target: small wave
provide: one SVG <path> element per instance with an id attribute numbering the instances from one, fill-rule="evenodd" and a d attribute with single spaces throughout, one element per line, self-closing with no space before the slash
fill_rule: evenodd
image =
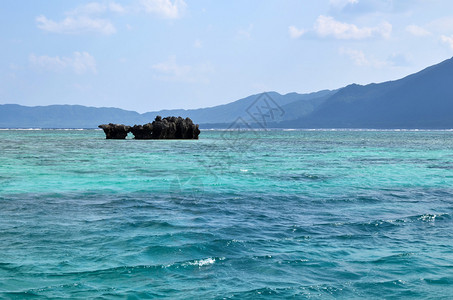
<path id="1" fill-rule="evenodd" d="M 442 165 L 431 165 L 427 166 L 427 168 L 432 169 L 450 170 L 452 170 L 453 168 L 453 164 L 444 164 Z"/>
<path id="2" fill-rule="evenodd" d="M 317 225 L 322 226 L 327 226 L 342 227 L 344 226 L 354 228 L 363 231 L 389 229 L 404 225 L 405 223 L 428 222 L 447 220 L 451 219 L 451 215 L 447 213 L 433 214 L 426 213 L 428 214 L 408 216 L 396 219 L 385 219 L 371 220 L 367 222 L 345 222 L 323 223 Z"/>
<path id="3" fill-rule="evenodd" d="M 411 260 L 411 257 L 416 255 L 416 253 L 410 252 L 406 252 L 402 253 L 394 254 L 379 258 L 373 261 L 372 262 L 372 263 L 377 264 L 401 264 L 402 261 L 407 260 Z"/>
<path id="4" fill-rule="evenodd" d="M 319 174 L 301 173 L 299 174 L 297 173 L 293 174 L 286 174 L 276 175 L 275 177 L 278 179 L 286 181 L 290 180 L 295 181 L 320 181 L 329 179 L 329 177 L 328 176 L 318 175 Z M 275 175 L 271 176 L 274 177 L 274 176 Z"/>
<path id="5" fill-rule="evenodd" d="M 299 285 L 287 287 L 265 287 L 254 289 L 236 292 L 230 295 L 222 297 L 222 299 L 253 299 L 257 298 L 261 299 L 266 298 L 272 299 L 279 298 L 283 298 L 287 299 L 291 298 L 309 298 L 307 299 L 316 298 L 314 299 L 323 298 L 337 298 L 348 291 L 342 287 L 336 287 L 322 284 L 320 285 L 313 285 L 307 286 Z"/>
<path id="6" fill-rule="evenodd" d="M 425 222 L 434 222 L 437 218 L 437 220 L 441 220 L 450 219 L 450 214 L 446 213 L 442 213 L 440 214 L 425 214 L 418 217 L 417 220 L 419 220 Z"/>
<path id="7" fill-rule="evenodd" d="M 280 294 L 277 289 L 273 289 L 268 287 L 263 287 L 265 288 L 261 288 L 244 291 L 234 293 L 231 295 L 227 297 L 223 297 L 223 299 L 240 299 L 253 298 L 267 296 L 275 296 L 280 295 Z"/>
<path id="8" fill-rule="evenodd" d="M 452 286 L 453 284 L 453 279 L 451 278 L 445 277 L 441 277 L 443 278 L 433 279 L 427 278 L 421 279 L 424 281 L 428 283 L 428 284 L 435 285 L 445 285 Z"/>
<path id="9" fill-rule="evenodd" d="M 216 262 L 216 258 L 208 258 L 204 259 L 196 260 L 181 264 L 183 265 L 181 266 L 198 266 L 200 267 L 214 264 Z M 223 260 L 226 258 L 222 257 L 220 258 L 217 259 L 219 260 Z"/>
<path id="10" fill-rule="evenodd" d="M 104 269 L 90 270 L 62 273 L 59 274 L 55 273 L 47 273 L 46 276 L 50 278 L 53 277 L 78 276 L 81 277 L 92 276 L 101 277 L 106 276 L 104 277 L 116 276 L 120 274 L 129 274 L 133 272 L 140 272 L 148 270 L 154 270 L 156 271 L 164 269 L 173 269 L 186 268 L 192 266 L 196 266 L 200 267 L 212 265 L 218 261 L 222 261 L 226 259 L 225 257 L 209 257 L 209 258 L 186 261 L 172 262 L 173 263 L 150 265 L 121 266 Z"/>

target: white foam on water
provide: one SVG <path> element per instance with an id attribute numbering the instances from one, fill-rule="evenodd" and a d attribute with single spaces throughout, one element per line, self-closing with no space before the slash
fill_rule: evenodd
<path id="1" fill-rule="evenodd" d="M 417 219 L 425 222 L 434 222 L 437 216 L 436 214 L 425 214 L 421 216 Z"/>
<path id="2" fill-rule="evenodd" d="M 186 263 L 185 265 L 193 265 L 201 267 L 201 266 L 205 266 L 214 264 L 216 260 L 215 258 L 205 258 L 207 259 L 195 260 L 196 261 Z M 224 260 L 225 258 L 223 257 L 221 258 L 217 259 L 219 260 Z"/>
<path id="3" fill-rule="evenodd" d="M 187 263 L 187 265 L 197 265 L 201 267 L 201 266 L 210 265 L 215 263 L 215 259 L 211 258 L 205 258 L 207 259 L 197 260 L 196 261 Z"/>

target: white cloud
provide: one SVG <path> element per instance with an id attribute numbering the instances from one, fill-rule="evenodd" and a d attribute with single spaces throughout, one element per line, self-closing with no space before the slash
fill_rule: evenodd
<path id="1" fill-rule="evenodd" d="M 453 50 L 453 35 L 449 37 L 449 36 L 442 35 L 441 37 L 441 41 L 446 44 Z"/>
<path id="2" fill-rule="evenodd" d="M 374 36 L 379 35 L 385 38 L 389 38 L 391 34 L 392 30 L 392 26 L 389 22 L 385 22 L 378 26 L 374 27 L 364 27 L 360 28 L 354 24 L 345 23 L 337 21 L 332 17 L 320 15 L 318 18 L 314 26 L 314 29 L 317 34 L 322 37 L 327 37 L 331 36 L 337 39 L 360 39 L 369 38 Z"/>
<path id="3" fill-rule="evenodd" d="M 307 30 L 301 29 L 296 28 L 298 27 L 293 26 L 289 26 L 288 31 L 289 29 L 289 34 L 292 39 L 296 39 L 302 36 L 306 31 Z"/>
<path id="4" fill-rule="evenodd" d="M 410 26 L 406 26 L 406 31 L 415 36 L 420 37 L 427 36 L 431 34 L 429 31 L 419 26 L 415 25 L 408 25 Z"/>
<path id="5" fill-rule="evenodd" d="M 341 55 L 345 55 L 349 57 L 353 62 L 355 65 L 365 67 L 372 67 L 379 68 L 388 65 L 388 63 L 387 62 L 378 60 L 373 58 L 369 58 L 365 55 L 363 51 L 347 48 L 340 48 L 339 51 Z"/>
<path id="6" fill-rule="evenodd" d="M 209 79 L 207 75 L 213 71 L 213 67 L 208 64 L 203 64 L 195 66 L 188 65 L 184 65 L 177 63 L 175 56 L 171 56 L 167 61 L 161 62 L 156 64 L 152 66 L 152 69 L 156 71 L 154 78 L 158 80 L 167 81 L 172 81 L 194 83 L 208 83 Z"/>
<path id="7" fill-rule="evenodd" d="M 43 15 L 37 17 L 36 20 L 38 28 L 49 32 L 66 34 L 76 34 L 94 32 L 109 35 L 115 33 L 116 29 L 108 19 L 100 18 L 97 16 L 108 12 L 125 13 L 126 9 L 122 5 L 115 2 L 102 3 L 96 2 L 91 2 L 86 4 L 79 6 L 72 10 L 65 13 L 66 17 L 60 22 L 49 19 Z M 92 15 L 97 15 L 96 17 Z"/>
<path id="8" fill-rule="evenodd" d="M 124 6 L 121 4 L 113 1 L 97 2 L 91 2 L 81 5 L 70 11 L 65 12 L 65 17 L 62 21 L 57 21 L 50 19 L 43 15 L 36 17 L 37 27 L 45 31 L 64 34 L 78 34 L 94 32 L 109 35 L 116 33 L 116 28 L 108 18 L 101 18 L 101 15 L 107 15 L 110 13 L 122 14 L 135 12 L 136 13 L 143 10 L 149 13 L 155 14 L 165 18 L 174 19 L 181 17 L 187 5 L 183 0 L 152 0 L 140 0 L 138 10 L 134 9 L 130 6 Z M 125 25 L 129 30 L 131 26 Z"/>
<path id="9" fill-rule="evenodd" d="M 62 72 L 68 70 L 75 72 L 77 74 L 83 74 L 88 72 L 95 73 L 97 72 L 96 67 L 96 62 L 93 56 L 92 56 L 87 52 L 74 52 L 71 57 L 60 57 L 58 56 L 52 57 L 44 55 L 45 56 L 37 56 L 33 54 L 29 55 L 29 60 L 32 65 L 39 68 L 51 71 L 58 72 Z"/>
<path id="10" fill-rule="evenodd" d="M 51 32 L 55 33 L 70 34 L 77 34 L 91 32 L 100 33 L 106 35 L 110 35 L 116 32 L 116 30 L 114 26 L 109 20 L 97 18 L 91 18 L 87 16 L 69 16 L 60 22 L 56 22 L 47 18 L 42 15 L 36 18 L 37 26 L 42 30 Z"/>
<path id="11" fill-rule="evenodd" d="M 175 19 L 180 18 L 186 7 L 187 6 L 184 0 L 175 0 L 172 4 L 172 1 L 168 0 L 141 0 L 140 2 L 146 12 L 158 15 L 165 18 L 171 19 Z"/>

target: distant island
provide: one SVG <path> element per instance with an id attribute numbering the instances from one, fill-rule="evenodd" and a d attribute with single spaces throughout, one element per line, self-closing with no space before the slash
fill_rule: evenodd
<path id="1" fill-rule="evenodd" d="M 0 105 L 0 128 L 97 128 L 99 124 L 106 124 L 112 121 L 125 124 L 145 124 L 159 115 L 183 115 L 197 121 L 200 128 L 230 128 L 238 119 L 249 127 L 274 128 L 338 128 L 409 129 L 413 128 L 424 129 L 453 129 L 453 85 L 453 58 L 401 79 L 377 84 L 360 85 L 352 84 L 337 90 L 325 90 L 309 94 L 291 93 L 284 95 L 274 92 L 253 95 L 228 104 L 207 108 L 184 110 L 165 110 L 141 114 L 116 108 L 98 108 L 75 105 L 57 105 L 28 107 L 15 104 Z M 260 116 L 251 110 L 255 108 L 262 111 Z"/>
<path id="2" fill-rule="evenodd" d="M 129 126 L 122 124 L 114 124 L 112 123 L 99 125 L 98 127 L 103 129 L 107 139 L 125 139 L 128 133 L 132 132 L 134 136 L 134 139 L 144 140 L 151 139 L 198 139 L 200 132 L 198 124 L 194 124 L 190 118 L 183 119 L 182 117 L 167 117 L 162 119 L 162 116 L 157 116 L 153 122 L 142 125 Z"/>

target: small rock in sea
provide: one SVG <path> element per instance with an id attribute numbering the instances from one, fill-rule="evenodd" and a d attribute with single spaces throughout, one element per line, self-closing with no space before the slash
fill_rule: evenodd
<path id="1" fill-rule="evenodd" d="M 98 126 L 98 127 L 103 129 L 105 134 L 106 134 L 106 139 L 125 139 L 127 135 L 130 131 L 131 127 L 126 125 L 109 123 L 110 124 L 103 124 Z"/>

